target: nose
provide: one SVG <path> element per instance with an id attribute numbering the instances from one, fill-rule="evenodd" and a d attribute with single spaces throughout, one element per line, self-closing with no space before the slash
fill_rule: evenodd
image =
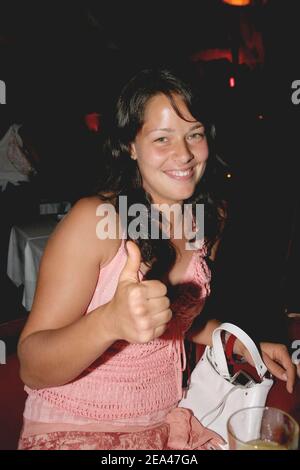
<path id="1" fill-rule="evenodd" d="M 175 144 L 173 156 L 174 160 L 178 161 L 181 165 L 188 163 L 193 157 L 193 155 L 190 148 L 185 140 L 180 140 Z"/>

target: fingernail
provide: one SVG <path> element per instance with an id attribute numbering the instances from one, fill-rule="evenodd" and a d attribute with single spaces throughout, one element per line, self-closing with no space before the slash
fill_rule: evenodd
<path id="1" fill-rule="evenodd" d="M 284 373 L 282 376 L 282 380 L 285 381 L 287 381 L 287 375 Z"/>

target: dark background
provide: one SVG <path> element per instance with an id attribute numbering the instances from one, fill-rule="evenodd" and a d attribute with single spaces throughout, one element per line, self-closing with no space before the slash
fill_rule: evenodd
<path id="1" fill-rule="evenodd" d="M 218 0 L 199 0 L 195 2 L 104 2 L 95 0 L 83 2 L 2 2 L 0 20 L 0 78 L 7 83 L 7 105 L 0 107 L 0 118 L 24 123 L 30 133 L 41 158 L 39 189 L 41 198 L 62 198 L 74 201 L 91 190 L 101 172 L 100 137 L 92 135 L 86 128 L 83 118 L 86 113 L 98 112 L 104 115 L 124 81 L 142 66 L 154 63 L 176 64 L 183 67 L 199 52 L 214 48 L 231 49 L 232 11 Z M 298 174 L 300 107 L 291 103 L 291 82 L 300 78 L 299 38 L 296 0 L 269 1 L 263 4 L 257 1 L 249 8 L 249 15 L 263 38 L 265 57 L 264 64 L 240 65 L 236 70 L 230 61 L 224 59 L 193 62 L 206 85 L 216 123 L 218 152 L 228 164 L 232 178 L 224 180 L 224 191 L 230 202 L 230 220 L 215 271 L 213 295 L 207 307 L 207 313 L 235 321 L 263 339 L 280 340 L 284 337 L 285 310 L 299 311 L 300 303 L 298 295 L 299 234 L 298 211 L 299 195 Z M 234 73 L 237 87 L 230 88 L 227 81 Z"/>

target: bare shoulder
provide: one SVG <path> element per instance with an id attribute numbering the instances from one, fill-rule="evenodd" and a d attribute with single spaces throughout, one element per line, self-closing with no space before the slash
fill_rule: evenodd
<path id="1" fill-rule="evenodd" d="M 66 244 L 71 247 L 84 250 L 85 257 L 91 257 L 98 265 L 103 266 L 112 259 L 119 247 L 121 242 L 118 237 L 99 238 L 99 225 L 103 219 L 109 217 L 111 224 L 115 224 L 117 220 L 117 214 L 114 218 L 114 209 L 108 215 L 100 208 L 104 204 L 99 197 L 94 196 L 80 199 L 72 208 L 59 224 L 51 237 L 49 241 L 49 248 L 59 240 L 60 244 L 66 247 Z"/>
<path id="2" fill-rule="evenodd" d="M 96 232 L 97 224 L 101 218 L 97 214 L 97 209 L 102 202 L 96 197 L 80 199 L 54 230 L 46 246 L 40 265 L 37 286 L 32 309 L 25 327 L 22 333 L 20 341 L 33 332 L 48 329 L 53 329 L 66 326 L 82 316 L 86 311 L 95 291 L 101 269 L 107 261 L 113 258 L 120 244 L 120 239 L 108 239 L 102 240 L 98 238 Z"/>

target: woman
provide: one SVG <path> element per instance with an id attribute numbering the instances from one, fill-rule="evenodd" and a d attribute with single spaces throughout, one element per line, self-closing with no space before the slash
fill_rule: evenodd
<path id="1" fill-rule="evenodd" d="M 213 256 L 223 223 L 224 210 L 212 185 L 218 162 L 213 152 L 212 129 L 205 116 L 204 103 L 199 103 L 188 84 L 167 70 L 144 70 L 135 76 L 124 88 L 117 102 L 113 127 L 105 146 L 107 165 L 111 175 L 106 174 L 99 196 L 80 200 L 59 225 L 49 241 L 41 265 L 37 289 L 32 310 L 19 342 L 19 354 L 22 378 L 29 394 L 24 411 L 24 425 L 19 446 L 23 449 L 186 449 L 217 448 L 221 441 L 215 434 L 203 428 L 188 410 L 178 409 L 177 405 L 182 396 L 182 371 L 185 367 L 183 338 L 186 332 L 197 343 L 210 344 L 212 331 L 219 323 L 212 319 L 199 331 L 191 331 L 193 320 L 201 311 L 209 291 L 210 274 L 204 256 Z M 188 202 L 192 207 L 194 228 L 200 229 L 196 215 L 197 204 L 204 203 L 205 245 L 190 251 L 192 237 L 176 238 L 175 229 L 183 226 L 184 218 L 179 217 Z M 164 227 L 155 216 L 154 225 L 159 226 L 159 238 L 147 238 L 153 217 L 149 209 L 151 204 L 158 204 L 163 216 L 168 217 L 168 209 L 174 204 L 182 209 L 169 220 L 170 238 L 162 238 Z M 116 209 L 117 217 L 110 210 L 107 221 L 109 226 L 122 226 L 118 236 L 103 237 L 104 203 Z M 145 216 L 136 225 L 130 208 L 125 218 L 120 204 L 121 196 L 126 196 L 128 209 L 135 203 L 141 203 Z M 271 361 L 279 346 L 263 344 L 262 348 L 270 357 L 270 368 L 281 367 Z M 292 387 L 294 376 L 284 353 L 278 360 L 289 375 L 288 384 Z M 134 229 L 138 224 L 140 235 L 136 241 L 125 242 L 127 229 L 129 238 L 134 238 Z M 244 354 L 243 346 L 236 341 L 235 352 Z"/>

